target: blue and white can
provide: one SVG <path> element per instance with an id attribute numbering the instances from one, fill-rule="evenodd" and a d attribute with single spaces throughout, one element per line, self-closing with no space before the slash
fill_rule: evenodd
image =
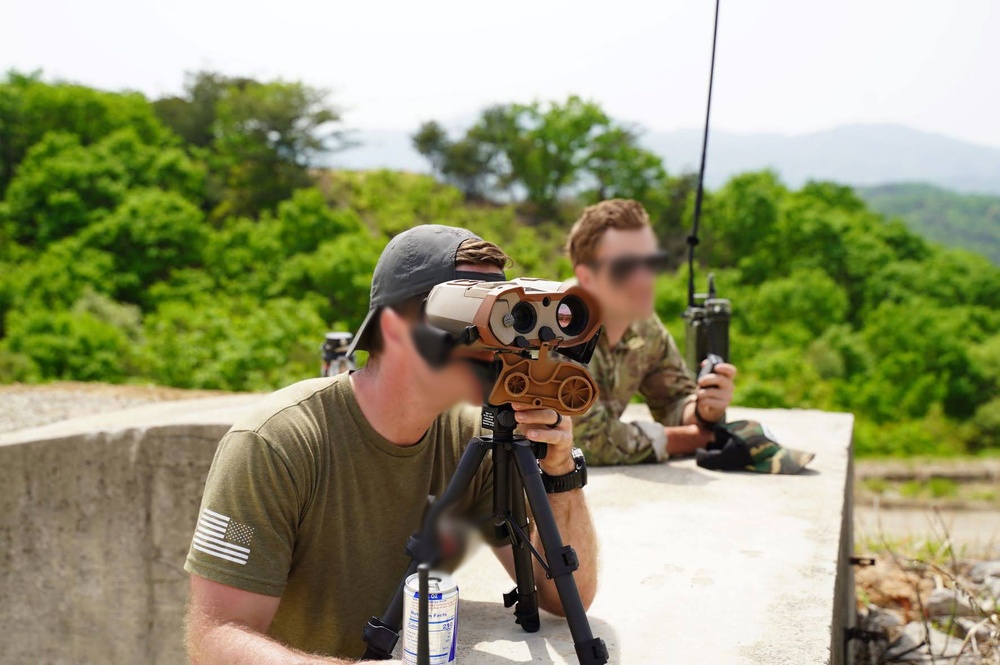
<path id="1" fill-rule="evenodd" d="M 431 571 L 429 575 L 428 588 L 429 592 L 428 607 L 430 659 L 431 665 L 448 665 L 456 662 L 458 606 L 459 595 L 458 588 L 453 578 L 445 573 Z M 419 577 L 417 573 L 406 578 L 404 590 L 402 661 L 407 665 L 417 665 L 417 656 L 419 613 Z"/>

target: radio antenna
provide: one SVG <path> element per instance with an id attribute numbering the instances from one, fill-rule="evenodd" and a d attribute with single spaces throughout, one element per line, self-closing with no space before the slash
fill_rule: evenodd
<path id="1" fill-rule="evenodd" d="M 703 197 L 710 115 L 714 75 L 720 0 L 716 0 L 713 33 L 709 83 L 700 166 L 691 233 L 687 238 L 689 274 L 688 285 L 688 306 L 693 308 L 696 304 L 695 299 L 695 277 L 694 270 L 695 248 L 699 243 L 698 232 Z"/>

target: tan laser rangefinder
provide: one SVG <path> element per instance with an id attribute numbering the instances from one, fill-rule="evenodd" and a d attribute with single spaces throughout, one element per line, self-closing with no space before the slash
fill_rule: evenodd
<path id="1" fill-rule="evenodd" d="M 437 285 L 431 292 L 425 304 L 425 315 L 428 325 L 446 332 L 468 348 L 494 351 L 503 366 L 487 400 L 492 405 L 515 402 L 554 409 L 565 415 L 578 415 L 587 411 L 597 397 L 597 386 L 585 368 L 575 363 L 551 359 L 548 352 L 558 349 L 568 357 L 588 362 L 601 324 L 598 302 L 581 287 L 535 278 L 519 278 L 504 282 L 456 280 Z M 579 351 L 585 350 L 585 360 Z"/>

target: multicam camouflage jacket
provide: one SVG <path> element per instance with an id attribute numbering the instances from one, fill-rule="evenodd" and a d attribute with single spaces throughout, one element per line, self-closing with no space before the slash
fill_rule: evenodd
<path id="1" fill-rule="evenodd" d="M 588 367 L 600 390 L 598 399 L 586 415 L 574 417 L 574 441 L 585 453 L 589 465 L 631 464 L 667 459 L 665 426 L 680 426 L 686 404 L 695 399 L 696 387 L 694 378 L 688 369 L 673 338 L 655 315 L 647 319 L 633 323 L 613 349 L 609 347 L 606 339 L 602 337 Z M 637 392 L 645 398 L 655 422 L 623 422 L 621 417 L 630 400 Z"/>

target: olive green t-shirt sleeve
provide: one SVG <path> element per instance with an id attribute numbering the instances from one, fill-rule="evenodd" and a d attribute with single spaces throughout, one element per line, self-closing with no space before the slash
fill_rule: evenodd
<path id="1" fill-rule="evenodd" d="M 231 431 L 220 442 L 207 479 L 200 510 L 185 568 L 189 572 L 210 580 L 247 591 L 273 596 L 281 596 L 286 586 L 301 503 L 301 493 L 288 461 L 259 434 L 249 431 Z"/>

